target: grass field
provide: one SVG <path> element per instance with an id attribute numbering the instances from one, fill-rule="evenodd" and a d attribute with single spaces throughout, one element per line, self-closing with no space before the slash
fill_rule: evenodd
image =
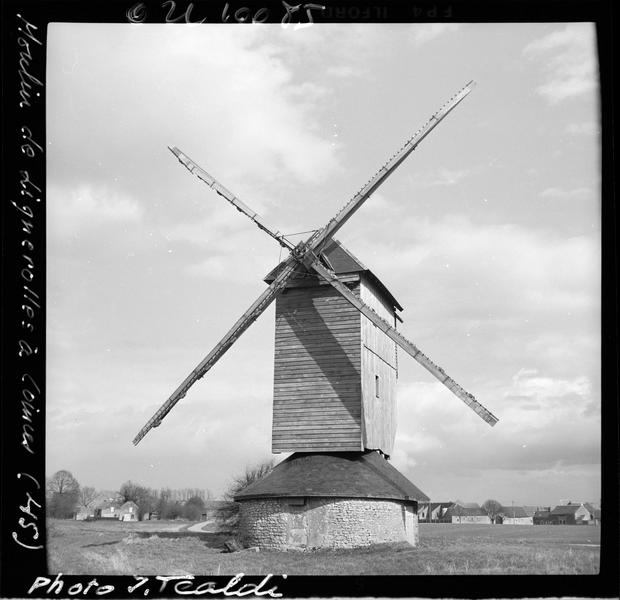
<path id="1" fill-rule="evenodd" d="M 599 542 L 600 528 L 587 526 L 537 526 L 420 524 L 420 545 L 415 549 L 404 543 L 379 545 L 357 550 L 325 550 L 309 552 L 242 551 L 234 553 L 223 553 L 223 542 L 229 537 L 227 533 L 187 531 L 188 523 L 159 521 L 132 523 L 100 521 L 83 522 L 78 521 L 48 520 L 48 559 L 51 573 L 94 575 L 106 574 L 231 575 L 242 572 L 246 574 L 335 575 L 522 574 L 594 574 L 598 572 L 600 552 Z"/>

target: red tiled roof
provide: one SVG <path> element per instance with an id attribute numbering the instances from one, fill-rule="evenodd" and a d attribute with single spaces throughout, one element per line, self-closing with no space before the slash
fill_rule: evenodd
<path id="1" fill-rule="evenodd" d="M 295 453 L 276 466 L 268 475 L 247 487 L 234 498 L 238 501 L 269 497 L 321 497 L 372 498 L 426 501 L 430 499 L 385 459 L 375 451 L 364 452 L 315 453 Z"/>

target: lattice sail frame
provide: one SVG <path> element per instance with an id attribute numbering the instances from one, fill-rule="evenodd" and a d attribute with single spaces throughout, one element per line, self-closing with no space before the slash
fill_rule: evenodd
<path id="1" fill-rule="evenodd" d="M 435 113 L 404 144 L 342 208 L 324 227 L 316 231 L 305 241 L 295 246 L 278 231 L 268 226 L 260 216 L 190 158 L 176 147 L 168 147 L 184 166 L 272 237 L 283 247 L 291 251 L 273 282 L 244 313 L 214 348 L 190 373 L 138 433 L 132 442 L 136 446 L 152 428 L 157 426 L 196 381 L 204 376 L 246 330 L 267 308 L 285 288 L 290 280 L 306 269 L 312 269 L 340 293 L 367 318 L 432 374 L 492 427 L 498 422 L 497 418 L 425 355 L 413 344 L 348 289 L 329 268 L 325 267 L 320 258 L 321 250 L 364 203 L 423 140 L 473 89 L 475 82 L 470 81 Z"/>

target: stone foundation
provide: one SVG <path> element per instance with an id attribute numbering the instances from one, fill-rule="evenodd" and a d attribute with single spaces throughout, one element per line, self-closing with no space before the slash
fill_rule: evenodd
<path id="1" fill-rule="evenodd" d="M 403 500 L 356 498 L 325 498 L 308 497 L 300 498 L 247 499 L 240 502 L 240 533 L 245 546 L 257 546 L 263 549 L 277 549 L 350 548 L 379 543 L 405 541 L 415 547 L 418 542 L 418 528 L 417 503 Z"/>

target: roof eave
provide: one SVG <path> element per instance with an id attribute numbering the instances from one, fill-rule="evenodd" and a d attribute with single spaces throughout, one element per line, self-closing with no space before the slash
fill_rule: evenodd
<path id="1" fill-rule="evenodd" d="M 409 496 L 404 496 L 396 494 L 391 495 L 371 494 L 364 494 L 338 493 L 316 493 L 310 492 L 285 494 L 283 493 L 274 493 L 264 492 L 266 493 L 255 494 L 239 495 L 234 497 L 235 502 L 240 502 L 248 500 L 265 499 L 265 498 L 276 499 L 323 498 L 357 498 L 380 500 L 395 500 L 405 502 L 418 503 L 423 501 Z"/>

